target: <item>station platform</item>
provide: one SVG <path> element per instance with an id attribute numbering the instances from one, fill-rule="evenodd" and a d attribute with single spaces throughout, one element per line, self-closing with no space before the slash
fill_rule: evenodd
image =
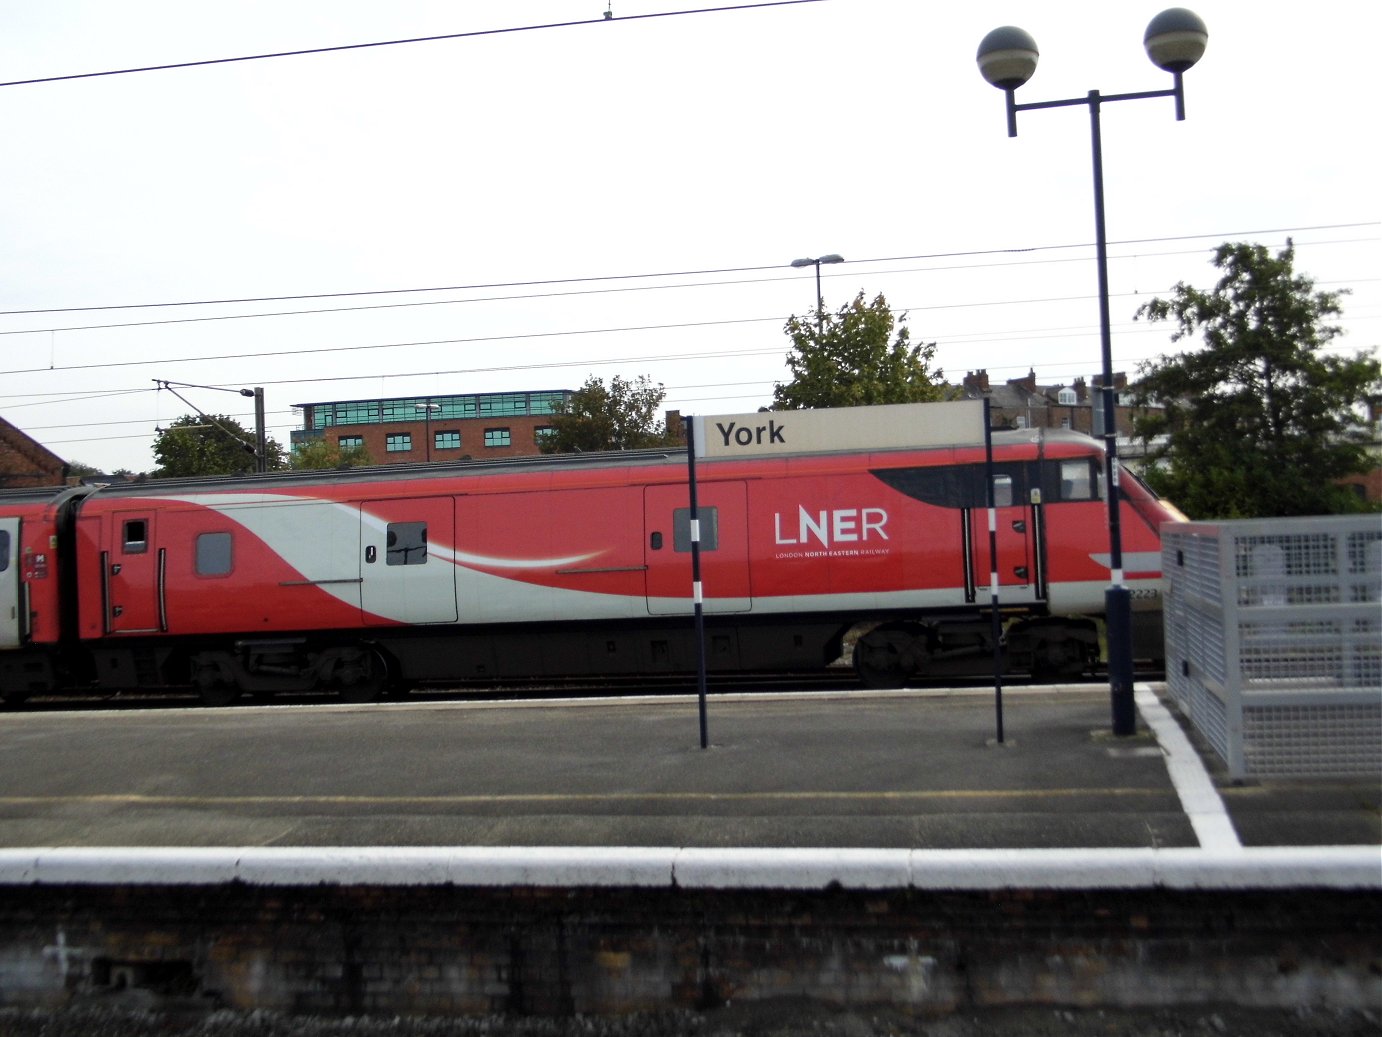
<path id="1" fill-rule="evenodd" d="M 131 861 L 142 851 L 198 850 L 202 861 L 283 855 L 299 867 L 315 848 L 352 851 L 383 848 L 482 851 L 562 848 L 563 859 L 591 859 L 616 847 L 686 851 L 904 851 L 915 854 L 1033 851 L 1105 851 L 1237 853 L 1245 849 L 1347 847 L 1366 865 L 1375 850 L 1382 886 L 1382 782 L 1371 778 L 1235 783 L 1191 741 L 1152 684 L 1137 687 L 1139 730 L 1131 737 L 1112 736 L 1108 689 L 1094 684 L 1005 688 L 1001 742 L 993 689 L 710 696 L 707 703 L 708 748 L 701 748 L 695 696 L 497 702 L 421 701 L 365 706 L 328 705 L 0 714 L 0 852 L 13 868 L 55 852 L 120 848 Z"/>
<path id="2" fill-rule="evenodd" d="M 878 1008 L 920 1016 L 1036 1005 L 1148 1010 L 1205 1003 L 1284 1010 L 1308 1002 L 1363 1016 L 1382 996 L 1376 924 L 1382 881 L 1378 779 L 1233 784 L 1195 745 L 1151 685 L 1137 688 L 1138 732 L 1115 739 L 1107 688 L 1084 686 L 1008 688 L 999 742 L 993 689 L 710 696 L 704 749 L 695 697 L 154 709 L 3 713 L 0 728 L 0 982 L 11 1005 L 36 1008 L 137 995 L 144 1008 L 216 1007 L 336 1016 L 607 1016 L 791 1003 L 803 1015 Z"/>

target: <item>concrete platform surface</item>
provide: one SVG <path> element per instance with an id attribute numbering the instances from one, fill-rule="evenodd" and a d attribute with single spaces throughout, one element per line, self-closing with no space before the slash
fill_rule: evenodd
<path id="1" fill-rule="evenodd" d="M 993 690 L 709 697 L 709 747 L 701 750 L 695 697 L 497 703 L 423 702 L 348 707 L 331 705 L 0 714 L 0 847 L 521 847 L 850 848 L 919 850 L 1379 845 L 1379 780 L 1231 785 L 1197 754 L 1151 688 L 1139 688 L 1139 733 L 1114 739 L 1106 687 L 1006 689 L 1003 744 L 996 741 Z"/>

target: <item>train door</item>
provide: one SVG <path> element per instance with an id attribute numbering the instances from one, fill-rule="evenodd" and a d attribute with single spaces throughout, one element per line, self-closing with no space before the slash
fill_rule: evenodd
<path id="1" fill-rule="evenodd" d="M 747 487 L 743 482 L 718 482 L 701 485 L 698 490 L 701 536 L 700 558 L 705 613 L 750 612 L 751 606 L 747 521 Z M 649 486 L 645 492 L 645 552 L 647 604 L 650 614 L 688 614 L 692 609 L 692 574 L 688 488 L 684 485 Z"/>
<path id="2" fill-rule="evenodd" d="M 18 555 L 19 551 L 19 520 L 15 518 L 0 518 L 0 650 L 19 647 L 21 637 L 21 603 Z"/>
<path id="3" fill-rule="evenodd" d="M 1000 470 L 995 473 L 993 486 L 996 518 L 997 571 L 1001 602 L 1005 604 L 1038 601 L 1044 599 L 1044 581 L 1039 570 L 1039 546 L 1037 542 L 1037 506 L 1031 503 L 1025 470 L 1019 468 Z M 970 593 L 985 601 L 992 571 L 988 527 L 987 504 L 971 508 L 967 521 L 972 565 Z"/>
<path id="4" fill-rule="evenodd" d="M 151 511 L 117 511 L 113 516 L 114 528 L 110 550 L 104 553 L 107 633 L 148 633 L 165 631 L 167 627 L 163 604 L 166 552 L 155 545 L 155 512 Z"/>
<path id="5" fill-rule="evenodd" d="M 360 509 L 360 565 L 362 606 L 368 624 L 373 617 L 400 623 L 441 623 L 457 621 L 454 500 L 450 497 L 362 502 Z"/>

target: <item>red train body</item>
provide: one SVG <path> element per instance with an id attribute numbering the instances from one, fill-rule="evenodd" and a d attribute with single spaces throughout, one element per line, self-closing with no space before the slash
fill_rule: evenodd
<path id="1" fill-rule="evenodd" d="M 210 703 L 256 694 L 326 688 L 356 700 L 425 684 L 547 676 L 694 673 L 687 467 L 680 453 L 630 453 L 202 480 L 0 494 L 0 694 L 13 701 L 39 692 L 193 687 Z M 698 474 L 708 666 L 719 671 L 819 670 L 838 658 L 852 630 L 855 666 L 868 683 L 893 684 L 989 653 L 989 556 L 983 447 L 960 446 L 702 462 Z M 994 435 L 1000 601 L 1007 622 L 1004 646 L 1011 669 L 1062 674 L 1084 671 L 1097 660 L 1097 618 L 1109 578 L 1101 446 L 1085 436 L 1031 432 Z M 1180 517 L 1130 476 L 1122 480 L 1122 524 L 1127 581 L 1152 652 L 1159 646 L 1159 523 Z"/>

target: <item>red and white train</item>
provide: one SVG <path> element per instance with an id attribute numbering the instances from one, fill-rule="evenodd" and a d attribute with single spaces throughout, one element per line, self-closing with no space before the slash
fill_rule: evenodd
<path id="1" fill-rule="evenodd" d="M 60 691 L 193 688 L 210 704 L 242 695 L 327 689 L 355 702 L 423 685 L 550 676 L 687 674 L 696 671 L 686 458 L 679 452 L 638 452 L 525 459 L 0 492 L 0 692 L 7 702 Z M 990 651 L 988 530 L 983 446 L 970 445 L 704 461 L 697 465 L 708 669 L 727 672 L 820 670 L 839 658 L 852 630 L 854 666 L 868 684 L 897 684 Z M 998 567 L 1009 669 L 1044 674 L 1078 674 L 1098 661 L 1097 623 L 1109 577 L 1101 444 L 1078 434 L 1028 430 L 994 435 Z M 1159 524 L 1180 516 L 1128 473 L 1121 485 L 1124 568 L 1150 652 L 1159 655 Z"/>

